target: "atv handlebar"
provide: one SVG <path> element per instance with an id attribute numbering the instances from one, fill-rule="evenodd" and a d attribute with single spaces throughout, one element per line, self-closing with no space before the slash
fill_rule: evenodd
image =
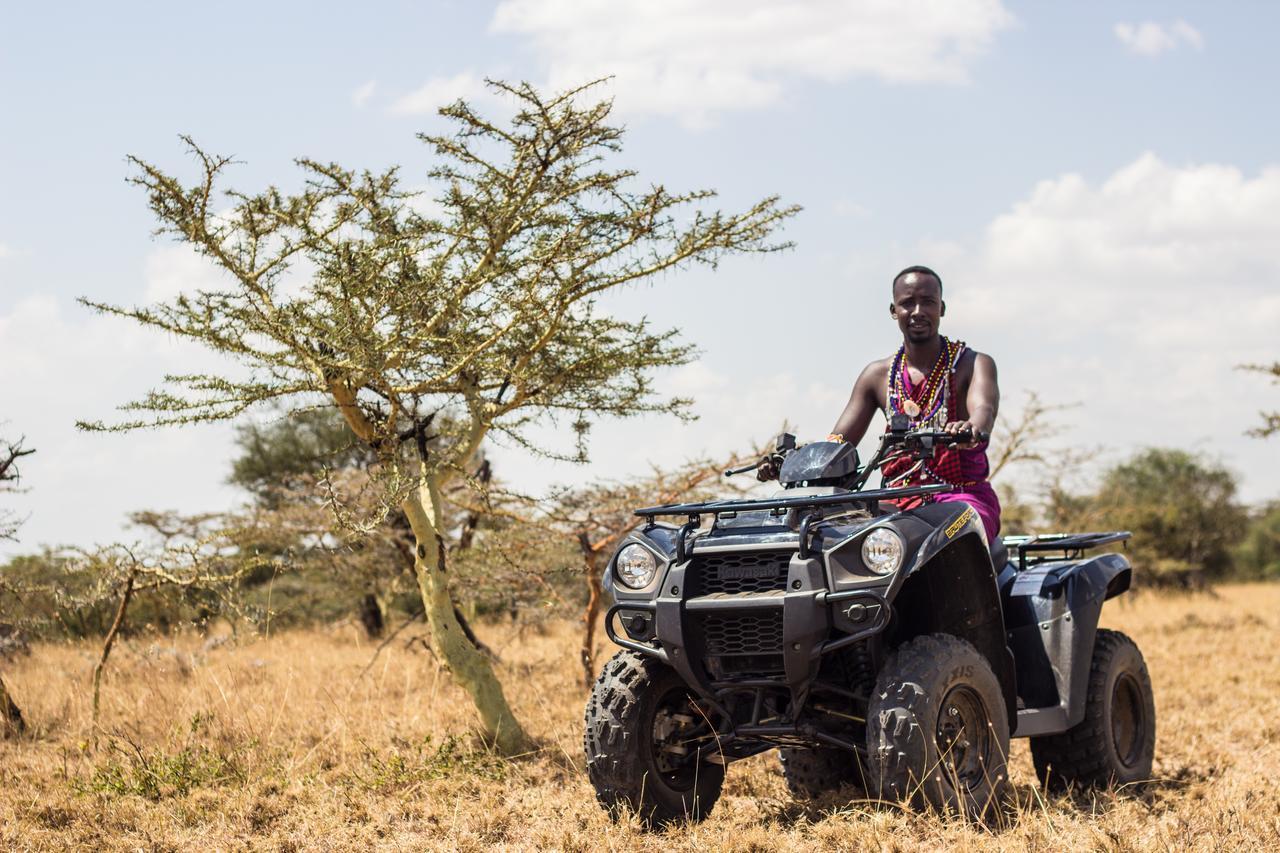
<path id="1" fill-rule="evenodd" d="M 859 483 L 864 483 L 868 475 L 883 461 L 890 448 L 897 447 L 920 453 L 931 453 L 936 447 L 989 441 L 990 432 L 966 430 L 954 433 L 943 430 L 911 430 L 904 428 L 896 417 L 882 437 L 880 445 L 872 461 L 865 469 Z M 796 449 L 794 436 L 784 434 L 779 436 L 774 451 L 751 463 L 724 470 L 724 476 L 728 477 L 752 471 L 765 470 L 757 476 L 762 480 L 774 480 L 787 454 Z"/>
<path id="2" fill-rule="evenodd" d="M 936 430 L 928 431 L 908 431 L 901 434 L 901 440 L 891 443 L 908 445 L 915 444 L 925 445 L 930 444 L 967 444 L 975 441 L 982 442 L 989 440 L 990 433 L 981 431 L 974 433 L 970 430 L 965 430 L 955 433 Z"/>

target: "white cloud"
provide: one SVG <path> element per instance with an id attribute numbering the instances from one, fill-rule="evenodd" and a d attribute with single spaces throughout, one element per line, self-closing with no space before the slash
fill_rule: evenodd
<path id="1" fill-rule="evenodd" d="M 1099 182 L 1071 173 L 1038 183 L 1022 201 L 989 223 L 982 244 L 948 265 L 949 322 L 981 348 L 996 354 L 1006 390 L 1036 388 L 1049 401 L 1082 403 L 1075 438 L 1081 443 L 1124 447 L 1178 444 L 1221 456 L 1245 474 L 1246 491 L 1251 500 L 1274 496 L 1280 477 L 1280 455 L 1241 433 L 1256 422 L 1258 410 L 1280 407 L 1280 398 L 1260 377 L 1234 369 L 1241 363 L 1274 361 L 1280 311 L 1280 166 L 1267 167 L 1251 177 L 1232 166 L 1210 164 L 1174 166 L 1147 152 Z"/>
<path id="2" fill-rule="evenodd" d="M 2 259 L 11 256 L 13 253 L 12 249 L 5 243 L 0 243 L 0 259 Z"/>
<path id="3" fill-rule="evenodd" d="M 198 291 L 208 291 L 224 289 L 227 283 L 227 276 L 211 261 L 186 244 L 159 247 L 149 253 L 144 262 L 145 297 L 147 302 L 167 301 L 182 293 L 193 294 Z"/>
<path id="4" fill-rule="evenodd" d="M 25 493 L 5 496 L 6 506 L 27 519 L 16 543 L 0 543 L 0 555 L 29 552 L 44 544 L 88 544 L 128 538 L 123 529 L 126 514 L 134 510 L 172 508 L 191 512 L 215 510 L 233 505 L 237 493 L 225 484 L 232 434 L 227 426 L 176 428 L 119 435 L 82 433 L 74 429 L 75 420 L 113 420 L 118 405 L 141 396 L 168 372 L 199 372 L 224 363 L 201 348 L 140 327 L 124 319 L 92 315 L 84 309 L 45 295 L 22 298 L 0 317 L 0 387 L 5 388 L 5 434 L 25 435 L 27 446 L 37 449 L 23 468 Z"/>
<path id="5" fill-rule="evenodd" d="M 197 252 L 190 244 L 178 243 L 154 248 L 145 258 L 143 268 L 145 301 L 151 303 L 171 300 L 181 293 L 191 295 L 200 292 L 236 290 L 236 283 L 233 277 L 213 261 Z M 315 264 L 305 257 L 300 255 L 292 258 L 272 283 L 280 298 L 297 298 L 303 295 L 314 274 Z M 224 211 L 218 215 L 225 218 L 231 211 Z"/>
<path id="6" fill-rule="evenodd" d="M 1203 38 L 1199 31 L 1184 20 L 1179 19 L 1167 25 L 1148 20 L 1137 24 L 1122 22 L 1115 24 L 1114 32 L 1118 39 L 1132 52 L 1143 56 L 1152 57 L 1175 50 L 1184 45 L 1198 51 L 1203 50 Z"/>
<path id="7" fill-rule="evenodd" d="M 1070 284 L 1070 296 L 1063 308 L 1073 316 L 1099 311 L 1103 322 L 1114 322 L 1105 309 L 1125 297 L 1154 297 L 1154 303 L 1143 307 L 1146 314 L 1166 312 L 1168 300 L 1182 298 L 1206 300 L 1221 286 L 1244 292 L 1274 293 L 1280 273 L 1280 183 L 1280 167 L 1269 167 L 1250 179 L 1235 167 L 1210 164 L 1179 167 L 1168 164 L 1148 152 L 1095 186 L 1076 173 L 1041 182 L 1013 210 L 996 218 L 988 227 L 983 262 L 987 273 L 1001 282 L 1024 281 L 1042 287 L 1049 283 Z M 1014 306 L 1033 290 L 1024 287 L 1011 303 L 1003 293 L 1001 302 Z"/>
<path id="8" fill-rule="evenodd" d="M 450 77 L 435 77 L 428 80 L 419 88 L 396 99 L 388 109 L 392 114 L 405 115 L 433 114 L 440 108 L 460 99 L 471 101 L 484 99 L 490 94 L 482 77 L 470 71 L 465 71 Z"/>
<path id="9" fill-rule="evenodd" d="M 351 101 L 354 106 L 358 108 L 363 107 L 370 99 L 374 94 L 376 90 L 376 80 L 369 80 L 354 91 L 351 96 Z"/>
<path id="10" fill-rule="evenodd" d="M 619 107 L 630 112 L 678 116 L 689 124 L 702 124 L 720 112 L 757 108 L 778 102 L 793 79 L 835 82 L 865 75 L 896 83 L 964 83 L 968 78 L 969 65 L 1013 19 L 999 0 L 816 0 L 804 3 L 780 3 L 773 0 L 660 0 L 626 3 L 601 0 L 505 0 L 494 13 L 491 29 L 529 37 L 554 89 L 565 89 L 599 77 L 613 76 Z"/>

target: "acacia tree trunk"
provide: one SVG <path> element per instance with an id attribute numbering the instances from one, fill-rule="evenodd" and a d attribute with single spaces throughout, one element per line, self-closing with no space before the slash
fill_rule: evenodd
<path id="1" fill-rule="evenodd" d="M 418 584 L 429 626 L 433 651 L 472 699 L 479 713 L 484 734 L 503 754 L 512 755 L 530 751 L 532 743 L 513 713 L 488 659 L 467 637 L 457 617 L 448 586 L 447 548 L 442 534 L 443 524 L 438 484 L 429 476 L 402 504 L 414 533 L 416 544 L 415 554 Z"/>
<path id="2" fill-rule="evenodd" d="M 599 615 L 601 598 L 603 592 L 601 580 L 597 568 L 597 549 L 593 547 L 586 533 L 579 531 L 578 538 L 583 557 L 583 564 L 588 594 L 587 605 L 583 616 L 584 628 L 583 642 L 580 657 L 583 668 L 583 686 L 590 689 L 595 678 L 594 649 L 595 630 Z"/>
<path id="3" fill-rule="evenodd" d="M 105 638 L 100 658 L 93 669 L 92 722 L 96 732 L 99 716 L 99 709 L 101 677 L 115 641 L 124 623 L 128 607 L 134 590 L 135 574 L 131 572 L 127 577 L 118 609 L 111 626 Z"/>
<path id="4" fill-rule="evenodd" d="M 19 734 L 25 731 L 25 721 L 19 708 L 12 699 L 2 678 L 0 678 L 0 736 L 6 736 L 11 733 Z"/>
<path id="5" fill-rule="evenodd" d="M 358 611 L 360 621 L 369 639 L 378 639 L 382 637 L 385 629 L 385 622 L 383 606 L 376 594 L 371 592 L 365 594 L 361 599 Z"/>

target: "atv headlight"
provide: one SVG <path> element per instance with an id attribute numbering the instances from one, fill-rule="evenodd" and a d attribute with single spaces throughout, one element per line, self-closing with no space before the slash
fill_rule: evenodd
<path id="1" fill-rule="evenodd" d="M 878 574 L 889 575 L 900 567 L 903 556 L 903 542 L 900 536 L 892 530 L 883 527 L 874 529 L 863 541 L 861 551 L 864 564 Z"/>
<path id="2" fill-rule="evenodd" d="M 649 585 L 656 575 L 657 563 L 655 556 L 646 548 L 638 544 L 632 543 L 621 549 L 615 561 L 615 575 L 624 586 L 633 589 L 640 589 Z"/>

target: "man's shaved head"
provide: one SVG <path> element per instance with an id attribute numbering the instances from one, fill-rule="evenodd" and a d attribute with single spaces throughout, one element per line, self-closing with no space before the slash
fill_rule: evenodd
<path id="1" fill-rule="evenodd" d="M 942 281 L 939 275 L 927 266 L 919 265 L 914 265 L 901 270 L 893 279 L 893 288 L 895 292 L 900 281 L 912 273 L 930 276 L 937 282 L 939 290 L 939 297 L 942 293 Z"/>

